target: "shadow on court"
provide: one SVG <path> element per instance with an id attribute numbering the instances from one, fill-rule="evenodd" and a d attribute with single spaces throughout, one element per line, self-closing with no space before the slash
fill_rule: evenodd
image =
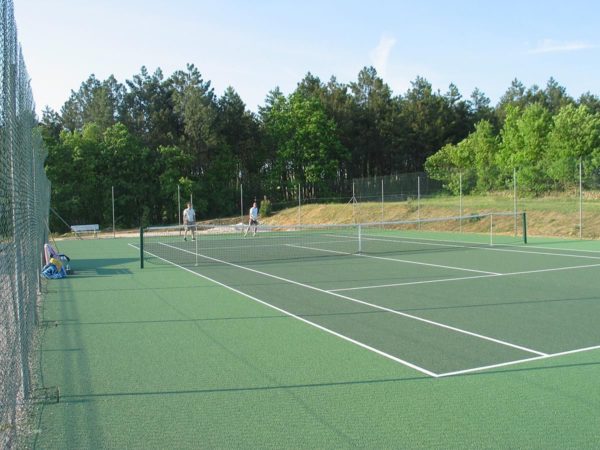
<path id="1" fill-rule="evenodd" d="M 434 380 L 428 376 L 411 377 L 382 379 L 319 383 L 299 384 L 292 384 L 269 386 L 254 386 L 225 388 L 181 390 L 126 392 L 116 392 L 96 394 L 66 395 L 61 396 L 61 402 L 66 403 L 77 403 L 94 401 L 94 399 L 121 397 L 165 396 L 190 395 L 196 395 L 232 392 L 231 393 L 280 390 L 291 389 L 305 389 L 331 387 L 379 384 L 405 382 L 420 382 Z"/>

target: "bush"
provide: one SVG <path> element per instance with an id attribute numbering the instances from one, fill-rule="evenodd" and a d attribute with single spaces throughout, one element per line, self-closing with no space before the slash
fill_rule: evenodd
<path id="1" fill-rule="evenodd" d="M 264 217 L 268 217 L 272 215 L 273 211 L 272 205 L 270 200 L 268 200 L 265 195 L 261 203 L 260 210 L 262 216 Z"/>

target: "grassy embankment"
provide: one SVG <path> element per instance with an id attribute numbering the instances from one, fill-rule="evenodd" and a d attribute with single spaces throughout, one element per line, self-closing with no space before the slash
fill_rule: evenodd
<path id="1" fill-rule="evenodd" d="M 262 220 L 262 224 L 297 224 L 342 223 L 413 220 L 436 217 L 452 217 L 461 215 L 460 199 L 456 197 L 436 197 L 431 198 L 401 202 L 386 202 L 382 206 L 381 202 L 374 202 L 351 204 L 312 204 L 286 209 Z M 563 194 L 532 198 L 518 199 L 517 210 L 527 212 L 528 233 L 532 236 L 550 236 L 568 238 L 578 238 L 580 221 L 579 200 L 577 196 L 567 196 Z M 514 208 L 514 200 L 510 194 L 492 194 L 462 197 L 462 215 L 477 214 L 492 212 L 512 212 Z M 600 239 L 600 193 L 588 194 L 583 198 L 582 207 L 583 239 Z M 467 224 L 467 231 L 485 231 L 486 223 Z"/>

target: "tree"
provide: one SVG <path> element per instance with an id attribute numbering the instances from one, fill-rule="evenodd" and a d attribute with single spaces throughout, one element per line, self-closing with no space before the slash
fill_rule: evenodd
<path id="1" fill-rule="evenodd" d="M 475 88 L 472 93 L 470 98 L 469 105 L 474 123 L 478 123 L 482 120 L 485 120 L 493 125 L 497 128 L 498 120 L 494 109 L 491 105 L 491 100 L 481 91 L 477 88 Z"/>
<path id="2" fill-rule="evenodd" d="M 526 88 L 522 82 L 515 78 L 512 80 L 511 85 L 500 99 L 496 107 L 496 112 L 500 122 L 500 126 L 503 125 L 507 115 L 507 109 L 510 107 L 517 107 L 524 108 L 526 104 Z"/>
<path id="3" fill-rule="evenodd" d="M 501 133 L 501 140 L 498 164 L 501 171 L 500 175 L 507 181 L 512 179 L 513 171 L 516 167 L 519 185 L 532 192 L 539 193 L 548 187 L 550 181 L 545 166 L 548 135 L 552 127 L 551 115 L 545 107 L 539 104 L 528 105 L 524 110 L 514 106 L 508 106 L 506 120 Z"/>
<path id="4" fill-rule="evenodd" d="M 580 96 L 577 102 L 578 105 L 583 105 L 587 107 L 591 114 L 595 114 L 600 113 L 600 98 L 596 95 L 591 94 L 589 91 Z"/>
<path id="5" fill-rule="evenodd" d="M 214 92 L 209 82 L 205 82 L 197 69 L 192 65 L 188 65 L 187 71 L 176 71 L 169 81 L 173 89 L 172 95 L 173 111 L 180 126 L 180 142 L 184 149 L 193 157 L 194 165 L 190 174 L 193 177 L 199 177 L 206 169 L 210 162 L 211 152 L 217 143 L 216 125 L 217 109 L 215 102 Z"/>
<path id="6" fill-rule="evenodd" d="M 178 207 L 178 194 L 184 186 L 183 193 L 186 199 L 192 190 L 193 183 L 191 179 L 183 174 L 190 174 L 190 168 L 193 163 L 192 157 L 177 146 L 162 146 L 158 148 L 157 169 L 159 182 L 160 200 L 160 205 L 163 205 L 162 214 L 156 219 L 161 223 L 173 223 L 177 222 L 179 212 Z M 200 212 L 206 208 L 206 202 L 195 200 L 196 207 Z"/>
<path id="7" fill-rule="evenodd" d="M 40 123 L 41 133 L 46 146 L 54 145 L 58 143 L 60 138 L 60 134 L 63 129 L 62 121 L 60 115 L 50 108 L 46 107 L 42 112 L 42 119 Z"/>
<path id="8" fill-rule="evenodd" d="M 173 93 L 171 84 L 165 81 L 160 67 L 151 76 L 146 67 L 142 67 L 139 74 L 135 75 L 132 80 L 126 80 L 126 89 L 118 113 L 120 122 L 124 124 L 130 132 L 139 138 L 144 145 L 155 151 L 161 145 L 165 146 L 178 144 L 177 140 L 180 133 L 180 125 L 174 112 L 172 97 Z"/>
<path id="9" fill-rule="evenodd" d="M 556 114 L 565 106 L 574 104 L 574 100 L 566 94 L 566 88 L 558 84 L 558 83 L 552 76 L 548 81 L 544 93 L 544 103 L 546 107 L 552 115 Z"/>
<path id="10" fill-rule="evenodd" d="M 244 191 L 254 198 L 262 194 L 262 189 L 260 172 L 265 163 L 266 155 L 261 143 L 259 125 L 256 116 L 247 110 L 246 106 L 238 94 L 232 87 L 228 87 L 217 102 L 216 130 L 219 137 L 218 153 L 221 160 L 219 167 L 221 171 L 225 170 L 228 172 L 216 173 L 216 177 L 224 184 L 220 191 L 227 191 L 227 204 L 234 208 L 237 203 L 240 182 L 244 183 Z M 232 202 L 232 197 L 237 200 Z M 243 179 L 239 176 L 241 172 Z M 230 164 L 226 164 L 229 160 Z"/>
<path id="11" fill-rule="evenodd" d="M 475 130 L 468 138 L 474 154 L 474 164 L 476 175 L 476 190 L 480 192 L 487 192 L 492 189 L 495 189 L 502 186 L 499 177 L 499 168 L 497 162 L 497 157 L 499 150 L 499 138 L 494 129 L 494 126 L 486 120 L 482 120 L 476 125 Z"/>
<path id="12" fill-rule="evenodd" d="M 317 99 L 304 97 L 301 93 L 294 93 L 287 99 L 278 97 L 270 109 L 266 122 L 266 131 L 277 149 L 276 157 L 272 160 L 268 175 L 272 185 L 277 184 L 280 191 L 288 195 L 295 190 L 295 186 L 299 184 L 304 187 L 306 197 L 330 192 L 330 182 L 340 177 L 339 166 L 349 156 L 338 140 L 334 122 L 326 116 L 323 105 Z"/>
<path id="13" fill-rule="evenodd" d="M 497 182 L 497 170 L 495 161 L 498 150 L 498 140 L 490 123 L 486 121 L 482 121 L 477 124 L 474 132 L 457 144 L 448 144 L 427 159 L 425 166 L 426 171 L 432 178 L 442 181 L 445 187 L 457 195 L 461 189 L 464 194 L 474 189 L 484 192 L 496 186 Z"/>
<path id="14" fill-rule="evenodd" d="M 106 130 L 102 136 L 102 162 L 105 167 L 98 167 L 97 171 L 102 174 L 98 184 L 97 199 L 97 205 L 103 205 L 101 223 L 110 223 L 111 217 L 109 204 L 111 187 L 115 189 L 115 202 L 116 220 L 119 225 L 129 227 L 157 223 L 162 217 L 162 206 L 160 202 L 160 186 L 155 182 L 159 178 L 156 165 L 156 159 L 150 150 L 131 134 L 123 124 L 118 123 Z"/>
<path id="15" fill-rule="evenodd" d="M 461 141 L 473 130 L 474 124 L 472 120 L 472 114 L 469 102 L 463 99 L 456 85 L 451 83 L 447 92 L 444 97 L 445 103 L 444 111 L 445 115 L 444 125 L 446 134 L 444 138 L 444 142 L 456 143 Z"/>
<path id="16" fill-rule="evenodd" d="M 411 83 L 411 87 L 402 98 L 400 107 L 402 120 L 406 125 L 406 143 L 409 165 L 406 169 L 414 171 L 422 170 L 426 159 L 446 144 L 458 142 L 448 139 L 447 124 L 445 120 L 448 116 L 448 105 L 442 96 L 433 92 L 431 84 L 423 77 L 418 77 Z"/>
<path id="17" fill-rule="evenodd" d="M 350 83 L 350 90 L 352 94 L 352 113 L 354 117 L 354 131 L 352 136 L 353 144 L 351 148 L 352 152 L 352 164 L 356 167 L 355 174 L 362 176 L 381 175 L 387 172 L 386 164 L 390 159 L 386 152 L 389 148 L 387 144 L 388 132 L 388 121 L 392 108 L 392 99 L 391 90 L 377 74 L 374 67 L 365 67 L 359 72 L 357 81 Z"/>
<path id="18" fill-rule="evenodd" d="M 554 126 L 548 137 L 548 151 L 547 158 L 549 175 L 564 188 L 575 185 L 578 179 L 578 163 L 583 162 L 588 174 L 599 168 L 594 160 L 594 155 L 600 154 L 600 114 L 591 114 L 587 107 L 583 105 L 576 107 L 571 104 L 566 104 L 554 118 Z"/>
<path id="19" fill-rule="evenodd" d="M 92 74 L 80 87 L 77 92 L 72 91 L 70 98 L 66 101 L 61 110 L 62 126 L 66 129 L 71 131 L 80 130 L 84 125 L 92 123 L 96 124 L 101 130 L 105 130 L 116 122 L 117 111 L 123 95 L 123 86 L 117 82 L 115 78 L 111 75 L 108 79 L 102 82 Z"/>

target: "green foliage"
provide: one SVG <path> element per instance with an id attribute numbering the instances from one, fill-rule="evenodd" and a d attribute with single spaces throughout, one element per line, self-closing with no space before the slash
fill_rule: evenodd
<path id="1" fill-rule="evenodd" d="M 500 176 L 504 178 L 507 188 L 511 184 L 513 176 L 513 169 L 517 169 L 517 182 L 519 186 L 533 193 L 541 193 L 550 186 L 550 180 L 545 166 L 549 132 L 552 128 L 552 118 L 548 110 L 538 103 L 527 106 L 524 110 L 512 106 L 507 109 L 507 117 L 501 133 L 501 140 L 499 156 L 497 161 L 500 171 Z"/>
<path id="2" fill-rule="evenodd" d="M 548 172 L 551 178 L 565 189 L 578 183 L 578 167 L 580 160 L 586 169 L 586 174 L 591 174 L 598 169 L 598 156 L 600 152 L 600 113 L 591 114 L 587 107 L 582 105 L 576 108 L 572 105 L 566 105 L 554 118 L 554 126 L 549 135 L 548 156 Z"/>
<path id="3" fill-rule="evenodd" d="M 301 93 L 295 93 L 288 98 L 278 97 L 269 111 L 265 113 L 266 131 L 269 141 L 274 148 L 274 152 L 271 157 L 272 169 L 269 174 L 271 187 L 279 186 L 279 191 L 289 195 L 299 183 L 319 193 L 327 193 L 329 180 L 340 177 L 339 167 L 350 156 L 337 137 L 335 122 L 328 118 L 322 105 L 317 99 L 304 97 Z"/>
<path id="4" fill-rule="evenodd" d="M 266 217 L 270 217 L 273 213 L 273 209 L 271 201 L 265 196 L 261 202 L 260 205 L 260 212 L 261 216 Z"/>
<path id="5" fill-rule="evenodd" d="M 305 198 L 350 195 L 353 178 L 425 170 L 454 193 L 502 189 L 512 184 L 513 170 L 517 169 L 519 189 L 538 194 L 549 188 L 568 188 L 575 180 L 579 158 L 583 163 L 585 177 L 591 178 L 600 172 L 599 126 L 600 98 L 587 92 L 576 103 L 557 82 L 551 78 L 545 88 L 527 87 L 515 79 L 495 109 L 483 92 L 475 89 L 467 101 L 452 83 L 443 95 L 421 76 L 416 78 L 407 92 L 396 96 L 373 67 L 362 68 L 355 81 L 344 85 L 332 77 L 326 84 L 309 72 L 298 84 L 296 91 L 287 96 L 275 87 L 254 115 L 231 86 L 219 98 L 195 66 L 191 65 L 165 78 L 160 68 L 151 73 L 145 68 L 121 85 L 112 76 L 103 81 L 91 76 L 67 100 L 59 113 L 46 109 L 39 127 L 49 152 L 45 168 L 52 183 L 52 205 L 72 223 L 112 224 L 111 186 L 115 188 L 115 202 L 118 227 L 138 226 L 143 219 L 151 224 L 178 222 L 178 187 L 183 199 L 193 196 L 196 210 L 204 218 L 240 213 L 240 183 L 244 187 L 245 200 L 267 196 L 275 203 Z M 60 229 L 60 223 L 53 221 L 52 229 Z"/>
<path id="6" fill-rule="evenodd" d="M 495 182 L 494 175 L 498 172 L 494 161 L 499 147 L 490 123 L 484 120 L 476 125 L 475 131 L 462 141 L 455 145 L 448 144 L 426 160 L 425 169 L 432 178 L 442 181 L 444 185 L 451 193 L 458 195 L 461 191 L 466 194 L 474 190 L 484 191 L 494 186 Z"/>
<path id="7" fill-rule="evenodd" d="M 456 173 L 465 173 L 465 168 L 475 170 L 475 189 L 482 192 L 494 189 L 511 187 L 516 170 L 518 189 L 538 195 L 550 188 L 568 189 L 579 181 L 579 161 L 583 164 L 585 178 L 593 177 L 600 167 L 600 113 L 592 113 L 584 104 L 577 107 L 566 101 L 563 105 L 554 116 L 542 103 L 535 103 L 522 107 L 511 105 L 506 106 L 504 125 L 500 132 L 500 138 L 496 137 L 490 122 L 484 121 L 477 124 L 475 132 L 456 145 L 447 145 L 428 159 L 425 166 L 430 176 L 443 182 L 450 191 L 456 193 Z M 465 180 L 463 175 L 463 192 L 465 192 Z M 466 186 L 471 187 L 469 179 Z"/>

